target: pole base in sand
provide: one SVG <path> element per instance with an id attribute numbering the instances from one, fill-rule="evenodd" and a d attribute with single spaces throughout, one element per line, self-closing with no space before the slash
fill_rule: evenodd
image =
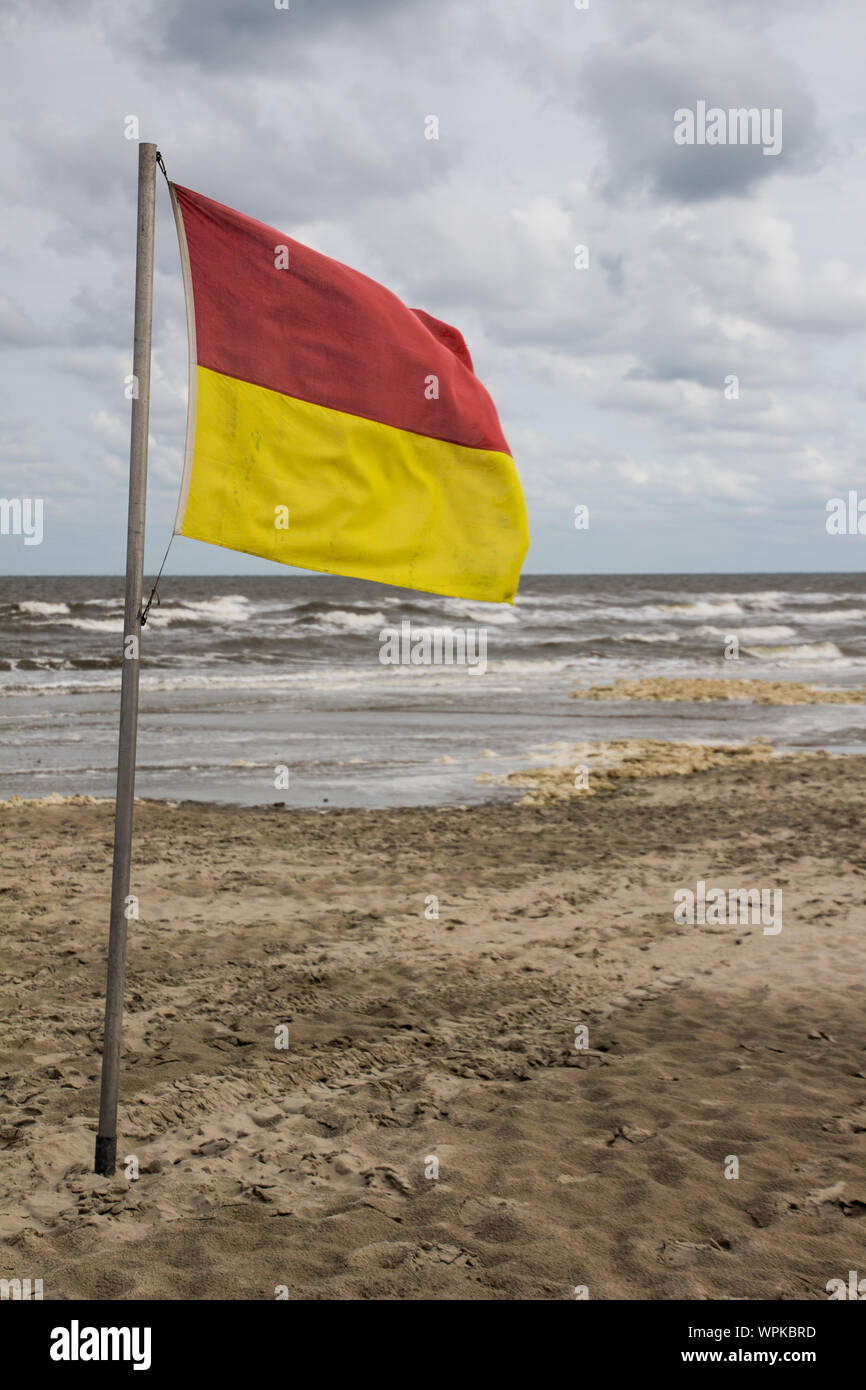
<path id="1" fill-rule="evenodd" d="M 116 1164 L 117 1140 L 116 1136 L 105 1137 L 97 1135 L 95 1146 L 94 1172 L 99 1175 L 106 1176 L 114 1176 Z"/>

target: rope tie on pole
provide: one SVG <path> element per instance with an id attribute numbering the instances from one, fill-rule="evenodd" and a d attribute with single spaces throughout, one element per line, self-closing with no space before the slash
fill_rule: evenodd
<path id="1" fill-rule="evenodd" d="M 145 626 L 149 612 L 155 600 L 158 607 L 160 605 L 160 601 L 157 590 L 174 536 L 172 533 L 161 564 L 156 579 L 149 597 L 141 612 L 140 621 L 141 627 Z"/>

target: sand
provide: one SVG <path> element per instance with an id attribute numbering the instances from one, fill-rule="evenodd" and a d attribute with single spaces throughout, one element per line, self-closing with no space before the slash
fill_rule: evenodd
<path id="1" fill-rule="evenodd" d="M 655 676 L 637 679 L 617 678 L 611 684 L 574 688 L 572 698 L 599 701 L 616 701 L 633 700 L 675 702 L 697 702 L 740 701 L 762 705 L 780 705 L 857 704 L 866 702 L 866 687 L 838 688 L 795 682 L 777 682 L 751 679 L 664 677 Z"/>
<path id="2" fill-rule="evenodd" d="M 612 790 L 621 782 L 659 777 L 684 776 L 699 771 L 767 762 L 777 756 L 770 742 L 760 738 L 748 744 L 714 745 L 650 739 L 623 739 L 619 740 L 545 743 L 526 753 L 530 766 L 499 775 L 479 774 L 476 781 L 490 781 L 503 786 L 528 788 L 517 804 L 534 805 Z M 829 757 L 824 751 L 810 756 Z"/>
<path id="3" fill-rule="evenodd" d="M 271 1299 L 282 1287 L 292 1299 L 571 1299 L 584 1286 L 592 1299 L 826 1299 L 826 1282 L 863 1266 L 866 1037 L 863 958 L 866 760 L 795 757 L 734 760 L 677 776 L 621 778 L 599 795 L 556 797 L 540 805 L 326 812 L 147 803 L 138 808 L 134 885 L 141 907 L 130 938 L 120 1153 L 138 1159 L 138 1180 L 91 1176 L 111 847 L 111 807 L 98 803 L 5 807 L 0 895 L 7 972 L 0 1065 L 0 1275 L 43 1279 L 45 1298 Z M 672 893 L 703 878 L 709 885 L 783 888 L 785 927 L 680 925 L 673 920 Z M 274 1048 L 280 1025 L 289 1026 L 289 1049 Z M 587 1048 L 574 1048 L 578 1026 L 588 1026 Z"/>

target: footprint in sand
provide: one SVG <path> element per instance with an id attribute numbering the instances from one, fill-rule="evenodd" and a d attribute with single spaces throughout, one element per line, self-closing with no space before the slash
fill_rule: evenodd
<path id="1" fill-rule="evenodd" d="M 322 1156 L 326 1169 L 319 1165 L 318 1176 L 326 1175 L 335 1186 L 341 1188 L 351 1188 L 392 1195 L 396 1192 L 404 1196 L 412 1196 L 415 1190 L 408 1175 L 388 1165 L 377 1165 L 367 1156 L 346 1150 Z"/>
<path id="2" fill-rule="evenodd" d="M 479 1239 L 493 1243 L 529 1242 L 538 1238 L 537 1234 L 519 1217 L 517 1204 L 507 1199 L 481 1197 L 469 1199 L 460 1210 L 460 1219 Z"/>
<path id="3" fill-rule="evenodd" d="M 678 1239 L 673 1239 L 662 1242 L 657 1258 L 662 1263 L 676 1267 L 686 1266 L 695 1263 L 701 1255 L 723 1253 L 723 1247 L 715 1241 L 696 1243 Z"/>
<path id="4" fill-rule="evenodd" d="M 426 1241 L 418 1243 L 407 1241 L 378 1241 L 353 1251 L 347 1261 L 349 1267 L 374 1268 L 386 1270 L 408 1266 L 417 1270 L 424 1270 L 433 1267 L 471 1268 L 475 1262 L 471 1253 L 460 1246 L 440 1244 Z"/>

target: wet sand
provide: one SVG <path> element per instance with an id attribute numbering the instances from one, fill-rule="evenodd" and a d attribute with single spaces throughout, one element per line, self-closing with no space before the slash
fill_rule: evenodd
<path id="1" fill-rule="evenodd" d="M 866 983 L 863 964 L 866 759 L 760 755 L 661 776 L 644 774 L 529 804 L 389 811 L 304 811 L 147 803 L 138 807 L 133 890 L 141 903 L 130 933 L 120 1153 L 136 1157 L 139 1179 L 97 1179 L 90 1173 L 97 1094 L 112 821 L 109 804 L 6 805 L 0 809 L 0 905 L 4 942 L 0 1092 L 0 1276 L 43 1279 L 45 1298 L 271 1299 L 283 1287 L 291 1299 L 571 1299 L 584 1286 L 592 1299 L 826 1299 L 826 1282 L 862 1265 L 866 1129 Z M 784 927 L 774 936 L 757 924 L 677 923 L 672 894 L 701 880 L 709 886 L 783 889 Z"/>
<path id="2" fill-rule="evenodd" d="M 791 706 L 795 705 L 860 704 L 866 702 L 866 687 L 842 688 L 829 687 L 820 682 L 812 683 L 727 677 L 706 678 L 652 676 L 638 679 L 619 678 L 608 684 L 574 688 L 572 698 L 597 701 L 615 701 L 634 700 L 664 702 L 693 702 L 738 701 L 761 705 Z"/>

